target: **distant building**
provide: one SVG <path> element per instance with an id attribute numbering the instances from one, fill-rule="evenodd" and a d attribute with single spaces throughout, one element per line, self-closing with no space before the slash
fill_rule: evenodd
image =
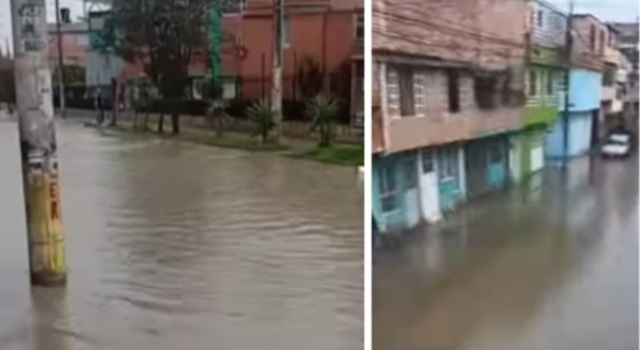
<path id="1" fill-rule="evenodd" d="M 569 115 L 566 119 L 561 115 L 554 124 L 551 133 L 547 135 L 545 151 L 548 158 L 555 159 L 561 159 L 575 157 L 587 154 L 597 145 L 604 132 L 604 122 L 601 102 L 603 98 L 603 71 L 605 67 L 605 55 L 609 53 L 607 45 L 607 34 L 610 30 L 607 26 L 592 15 L 575 15 L 571 20 L 573 28 L 573 45 L 570 65 Z M 607 62 L 613 65 L 614 59 L 608 58 Z M 615 73 L 615 66 L 609 69 Z M 567 136 L 565 146 L 565 131 Z M 608 94 L 604 98 L 609 98 Z M 564 106 L 560 109 L 564 111 Z"/>
<path id="2" fill-rule="evenodd" d="M 373 0 L 373 90 L 374 96 L 372 192 L 372 214 L 382 234 L 410 229 L 424 222 L 429 223 L 436 221 L 462 201 L 507 187 L 511 180 L 513 160 L 512 143 L 517 141 L 522 126 L 521 111 L 524 101 L 525 25 L 529 11 L 525 1 L 451 0 L 440 2 L 393 1 Z"/>
<path id="3" fill-rule="evenodd" d="M 522 123 L 523 129 L 515 145 L 513 178 L 517 182 L 530 180 L 545 166 L 545 138 L 550 128 L 557 122 L 559 115 L 564 108 L 564 100 L 566 93 L 565 78 L 567 50 L 566 41 L 567 15 L 555 7 L 544 1 L 534 0 L 528 2 L 529 6 L 529 12 L 527 24 L 528 32 L 527 60 L 528 64 L 525 79 L 526 104 L 523 110 Z M 535 180 L 539 181 L 541 176 L 537 176 Z"/>
<path id="4" fill-rule="evenodd" d="M 336 96 L 348 104 L 352 116 L 362 112 L 364 103 L 363 78 L 364 57 L 363 53 L 364 33 L 363 0 L 285 0 L 283 83 L 283 98 L 302 100 L 301 87 L 296 75 L 304 58 L 310 58 L 320 66 L 327 76 L 326 84 Z M 270 97 L 273 37 L 273 2 L 262 0 L 245 0 L 233 11 L 226 11 L 222 18 L 223 43 L 221 50 L 222 75 L 225 83 L 225 90 L 245 99 L 254 100 Z M 149 84 L 141 64 L 125 62 L 115 58 L 113 51 L 107 54 L 104 50 L 92 49 L 87 80 L 90 85 L 103 84 L 118 75 L 137 84 Z M 195 52 L 188 70 L 192 81 L 191 98 L 202 98 L 201 88 L 208 74 L 206 56 L 203 52 Z M 101 27 L 108 11 L 91 14 L 93 32 Z M 117 64 L 106 64 L 106 58 Z M 105 65 L 115 68 L 105 69 Z"/>
<path id="5" fill-rule="evenodd" d="M 61 23 L 61 33 L 63 52 L 63 61 L 65 65 L 73 65 L 82 67 L 86 67 L 86 53 L 89 47 L 89 35 L 87 22 L 76 22 L 74 23 Z M 58 63 L 58 49 L 56 23 L 48 23 L 49 49 L 49 59 L 51 67 L 56 67 Z"/>
<path id="6" fill-rule="evenodd" d="M 638 105 L 639 90 L 638 65 L 639 56 L 638 52 L 639 38 L 638 22 L 632 23 L 627 23 L 613 22 L 608 24 L 615 28 L 619 34 L 618 48 L 625 58 L 627 63 L 631 65 L 630 69 L 626 69 L 627 75 L 627 80 L 626 82 L 627 90 L 624 96 L 624 111 L 625 119 L 629 121 L 633 126 L 637 126 L 639 110 Z"/>

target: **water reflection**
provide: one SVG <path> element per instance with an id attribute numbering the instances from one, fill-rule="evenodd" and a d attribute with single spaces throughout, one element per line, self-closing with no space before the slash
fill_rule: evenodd
<path id="1" fill-rule="evenodd" d="M 282 158 L 267 154 L 255 154 L 176 143 L 169 140 L 144 140 L 110 135 L 72 125 L 60 125 L 59 141 L 61 157 L 63 211 L 68 239 L 70 273 L 66 299 L 69 316 L 55 319 L 61 327 L 58 331 L 28 330 L 27 334 L 65 339 L 76 349 L 174 349 L 187 347 L 192 349 L 246 349 L 362 349 L 362 307 L 363 279 L 362 192 L 358 190 L 357 176 L 352 169 Z M 0 155 L 10 158 L 18 145 L 12 124 L 0 124 Z M 0 271 L 20 276 L 22 271 L 14 265 L 26 261 L 24 250 L 10 256 L 10 264 L 0 264 Z M 38 297 L 44 306 L 42 314 L 52 318 L 59 313 L 46 307 L 61 307 L 62 300 L 49 295 Z M 22 292 L 1 285 L 0 300 L 5 301 L 3 290 L 14 300 L 12 310 L 21 315 Z M 1 220 L 21 232 L 23 225 L 16 217 L 1 216 Z M 19 234 L 8 244 L 9 249 L 24 245 Z M 14 324 L 0 316 L 0 341 L 4 335 L 3 326 Z M 20 327 L 29 329 L 34 321 L 26 319 Z M 38 348 L 19 341 L 19 348 Z M 0 206 L 11 206 L 12 202 L 0 200 Z"/>
<path id="2" fill-rule="evenodd" d="M 595 160 L 583 159 L 570 169 L 565 180 L 553 168 L 545 174 L 544 185 L 534 193 L 513 193 L 479 200 L 464 208 L 449 221 L 428 229 L 399 248 L 379 252 L 373 274 L 373 349 L 474 349 L 616 349 L 625 350 L 637 347 L 637 234 L 638 230 L 637 203 L 637 161 L 606 163 Z M 443 237 L 458 243 L 444 248 Z"/>

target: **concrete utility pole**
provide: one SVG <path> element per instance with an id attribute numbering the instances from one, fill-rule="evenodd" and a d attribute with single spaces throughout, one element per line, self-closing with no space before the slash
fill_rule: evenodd
<path id="1" fill-rule="evenodd" d="M 565 78 L 566 89 L 564 97 L 563 126 L 563 169 L 566 170 L 569 162 L 569 154 L 568 150 L 569 146 L 569 132 L 570 98 L 569 94 L 570 90 L 570 71 L 573 45 L 572 28 L 572 19 L 574 7 L 574 1 L 571 0 L 569 12 L 566 23 L 565 40 L 566 53 L 565 62 Z"/>
<path id="2" fill-rule="evenodd" d="M 274 0 L 273 25 L 273 51 L 272 74 L 272 83 L 271 106 L 275 114 L 276 128 L 276 139 L 279 143 L 281 137 L 282 123 L 283 118 L 282 113 L 282 71 L 283 55 L 284 35 L 283 37 L 284 7 L 283 0 Z"/>
<path id="3" fill-rule="evenodd" d="M 31 283 L 37 285 L 59 285 L 66 283 L 66 264 L 59 192 L 59 181 L 52 98 L 51 76 L 48 61 L 48 35 L 46 17 L 45 0 L 11 0 L 11 7 L 15 64 L 15 77 L 18 118 L 28 239 L 29 260 Z"/>
<path id="4" fill-rule="evenodd" d="M 66 118 L 65 84 L 64 79 L 63 68 L 64 64 L 63 57 L 63 46 L 62 42 L 61 21 L 61 15 L 60 11 L 59 0 L 55 0 L 56 22 L 56 34 L 58 57 L 58 77 L 59 99 L 59 105 L 60 113 L 61 117 Z"/>

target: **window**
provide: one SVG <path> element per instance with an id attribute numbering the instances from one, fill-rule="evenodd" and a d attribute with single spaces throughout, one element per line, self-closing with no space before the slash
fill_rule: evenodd
<path id="1" fill-rule="evenodd" d="M 397 186 L 395 176 L 394 168 L 390 166 L 386 166 L 381 169 L 379 180 L 380 178 L 380 196 L 382 204 L 382 211 L 386 213 L 397 209 L 396 197 L 397 195 Z"/>
<path id="2" fill-rule="evenodd" d="M 590 49 L 593 51 L 595 51 L 596 45 L 596 30 L 595 25 L 592 24 L 590 28 Z"/>
<path id="3" fill-rule="evenodd" d="M 448 79 L 448 92 L 449 112 L 455 113 L 460 111 L 459 84 L 459 80 L 458 71 L 454 69 L 450 69 L 447 71 Z"/>
<path id="4" fill-rule="evenodd" d="M 453 148 L 448 148 L 440 150 L 439 157 L 439 176 L 441 180 L 445 180 L 453 178 L 457 178 L 458 174 L 458 154 L 457 149 Z"/>
<path id="5" fill-rule="evenodd" d="M 547 79 L 546 83 L 547 83 L 546 89 L 547 91 L 547 95 L 553 95 L 553 93 L 554 87 L 553 89 L 554 81 L 554 75 L 552 71 L 549 71 L 547 75 Z"/>
<path id="6" fill-rule="evenodd" d="M 410 188 L 414 188 L 418 187 L 418 182 L 417 171 L 418 171 L 415 157 L 406 160 L 405 163 L 405 173 L 408 187 Z"/>
<path id="7" fill-rule="evenodd" d="M 501 148 L 497 145 L 495 145 L 489 149 L 489 163 L 492 164 L 501 163 L 502 161 L 502 157 L 503 153 Z"/>
<path id="8" fill-rule="evenodd" d="M 563 17 L 561 15 L 555 14 L 554 14 L 552 22 L 552 28 L 557 31 L 563 31 L 564 29 L 564 25 L 565 21 Z"/>
<path id="9" fill-rule="evenodd" d="M 497 91 L 498 87 L 498 81 L 496 76 L 481 76 L 475 78 L 474 85 L 474 90 L 475 98 L 477 105 L 480 109 L 495 109 L 497 106 L 497 101 L 499 96 Z"/>
<path id="10" fill-rule="evenodd" d="M 387 66 L 386 79 L 386 90 L 387 110 L 389 114 L 394 117 L 400 115 L 400 98 L 399 79 L 399 75 L 398 70 L 391 66 Z"/>
<path id="11" fill-rule="evenodd" d="M 356 15 L 356 21 L 355 36 L 356 40 L 363 41 L 364 39 L 364 16 L 361 12 Z"/>
<path id="12" fill-rule="evenodd" d="M 284 20 L 282 23 L 283 29 L 282 27 L 282 32 L 283 38 L 282 36 L 283 43 L 283 47 L 286 48 L 290 46 L 290 20 L 289 16 L 285 15 Z"/>
<path id="13" fill-rule="evenodd" d="M 541 28 L 542 26 L 543 28 L 544 19 L 543 15 L 543 11 L 542 10 L 538 10 L 537 13 L 537 26 Z"/>
<path id="14" fill-rule="evenodd" d="M 601 32 L 600 30 L 600 34 L 599 47 L 599 53 L 602 54 L 604 53 L 605 39 L 606 33 L 603 29 Z"/>
<path id="15" fill-rule="evenodd" d="M 221 7 L 221 11 L 223 15 L 243 14 L 246 10 L 247 6 L 247 0 L 239 0 L 235 1 L 232 1 L 222 2 Z"/>
<path id="16" fill-rule="evenodd" d="M 614 48 L 614 37 L 613 33 L 609 33 L 608 38 L 608 46 L 612 48 Z"/>
<path id="17" fill-rule="evenodd" d="M 400 116 L 411 116 L 415 115 L 414 102 L 414 77 L 413 70 L 409 67 L 404 66 L 398 69 L 400 100 Z"/>
<path id="18" fill-rule="evenodd" d="M 537 75 L 535 70 L 531 70 L 529 71 L 528 86 L 528 92 L 529 96 L 535 96 L 537 93 Z"/>
<path id="19" fill-rule="evenodd" d="M 414 111 L 416 116 L 425 116 L 425 106 L 426 102 L 425 93 L 425 81 L 426 79 L 424 75 L 419 73 L 414 75 Z"/>
<path id="20" fill-rule="evenodd" d="M 434 171 L 434 165 L 433 152 L 429 150 L 424 150 L 426 151 L 422 151 L 421 155 L 422 161 L 422 172 L 426 174 Z"/>

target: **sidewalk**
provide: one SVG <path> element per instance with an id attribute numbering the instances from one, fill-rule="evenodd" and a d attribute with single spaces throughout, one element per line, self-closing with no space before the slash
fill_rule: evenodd
<path id="1" fill-rule="evenodd" d="M 165 130 L 163 134 L 158 134 L 155 130 L 158 115 L 150 115 L 148 131 L 133 128 L 133 113 L 123 113 L 118 116 L 117 127 L 110 127 L 110 115 L 105 116 L 104 129 L 138 135 L 142 137 L 159 137 L 175 139 L 182 141 L 217 147 L 240 149 L 248 151 L 263 151 L 274 152 L 282 156 L 305 159 L 323 163 L 347 166 L 358 166 L 364 163 L 364 148 L 362 144 L 342 143 L 336 141 L 331 147 L 323 148 L 317 148 L 317 140 L 311 137 L 302 138 L 284 137 L 281 144 L 262 144 L 255 138 L 250 137 L 253 131 L 242 132 L 227 130 L 222 136 L 218 136 L 214 127 L 210 126 L 201 116 L 199 121 L 195 117 L 188 123 L 189 117 L 181 120 L 180 135 L 172 135 L 170 117 L 165 116 Z M 68 113 L 68 119 L 82 120 L 88 126 L 97 127 L 95 121 L 96 117 L 94 111 L 70 109 Z M 143 116 L 139 115 L 138 123 L 139 127 Z"/>

